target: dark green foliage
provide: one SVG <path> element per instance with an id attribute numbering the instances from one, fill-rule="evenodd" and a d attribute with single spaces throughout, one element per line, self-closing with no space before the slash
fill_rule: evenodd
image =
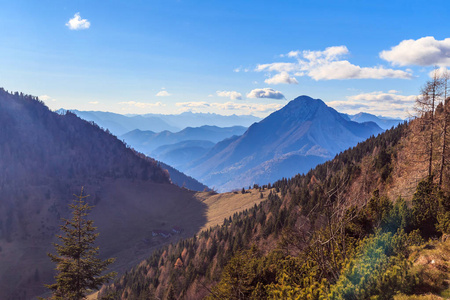
<path id="1" fill-rule="evenodd" d="M 392 299 L 395 294 L 399 292 L 407 293 L 411 291 L 416 281 L 415 277 L 409 273 L 409 264 L 406 259 L 408 243 L 407 242 L 407 235 L 401 230 L 395 234 L 378 232 L 372 237 L 365 239 L 358 248 L 358 253 L 354 259 L 350 260 L 344 268 L 338 282 L 330 288 L 329 299 L 368 299 L 376 295 L 378 299 Z"/>
<path id="2" fill-rule="evenodd" d="M 66 223 L 60 226 L 64 235 L 57 236 L 62 242 L 62 244 L 54 244 L 56 249 L 57 255 L 49 253 L 51 260 L 57 264 L 56 270 L 57 274 L 55 278 L 57 282 L 46 286 L 53 291 L 52 299 L 77 300 L 83 299 L 89 292 L 96 289 L 101 285 L 113 278 L 116 274 L 112 272 L 102 275 L 109 265 L 114 262 L 114 259 L 108 259 L 103 261 L 97 257 L 99 248 L 92 246 L 99 233 L 94 233 L 96 229 L 93 225 L 93 221 L 86 219 L 88 212 L 93 208 L 84 201 L 87 196 L 83 196 L 83 188 L 80 195 L 75 197 L 74 203 L 69 205 L 73 214 L 72 219 L 62 219 Z"/>
<path id="3" fill-rule="evenodd" d="M 217 286 L 215 286 L 209 298 L 212 299 L 265 299 L 267 296 L 263 286 L 271 282 L 275 279 L 277 258 L 272 255 L 265 257 L 253 246 L 251 249 L 237 253 L 228 263 L 225 267 L 222 273 L 221 280 Z"/>
<path id="4" fill-rule="evenodd" d="M 450 198 L 448 195 L 444 195 L 442 192 L 438 194 L 438 204 L 437 221 L 436 228 L 440 233 L 445 234 L 449 234 L 450 232 Z"/>
<path id="5" fill-rule="evenodd" d="M 392 171 L 391 162 L 391 156 L 389 152 L 388 154 L 386 147 L 384 147 L 386 146 L 382 147 L 378 155 L 375 160 L 375 165 L 376 169 L 380 172 L 381 179 L 385 182 Z"/>
<path id="6" fill-rule="evenodd" d="M 421 233 L 424 238 L 429 238 L 437 234 L 436 224 L 438 223 L 437 217 L 440 200 L 443 196 L 437 187 L 438 186 L 433 183 L 433 179 L 430 175 L 429 177 L 419 182 L 419 183 L 412 199 L 413 209 L 414 226 L 419 229 Z"/>

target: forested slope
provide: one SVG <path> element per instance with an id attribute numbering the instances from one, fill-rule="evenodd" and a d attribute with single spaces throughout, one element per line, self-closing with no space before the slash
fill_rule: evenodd
<path id="1" fill-rule="evenodd" d="M 429 133 L 431 129 L 422 126 L 420 130 L 406 123 L 373 137 L 338 155 L 332 160 L 318 166 L 306 174 L 278 181 L 269 186 L 254 187 L 258 189 L 274 188 L 281 196 L 271 193 L 265 202 L 223 221 L 223 225 L 201 232 L 198 236 L 161 249 L 118 280 L 111 286 L 102 288 L 101 295 L 109 295 L 115 299 L 197 299 L 205 297 L 216 299 L 365 299 L 372 297 L 379 299 L 407 299 L 408 295 L 432 293 L 448 296 L 448 275 L 446 271 L 449 242 L 426 242 L 431 238 L 438 238 L 449 233 L 450 205 L 445 189 L 438 188 L 437 176 L 428 176 L 418 168 L 426 167 L 426 156 L 420 158 L 420 148 L 426 149 L 426 145 L 416 144 L 417 154 L 411 154 L 409 147 L 419 135 Z M 401 192 L 392 198 L 392 193 L 411 190 L 411 182 L 417 183 L 408 199 L 401 198 Z M 432 256 L 425 254 L 428 248 L 437 248 L 439 253 Z M 406 172 L 400 181 L 393 176 Z M 432 265 L 430 257 L 436 257 L 436 266 Z M 416 176 L 422 176 L 423 180 L 416 181 Z M 447 178 L 442 186 L 448 186 Z"/>

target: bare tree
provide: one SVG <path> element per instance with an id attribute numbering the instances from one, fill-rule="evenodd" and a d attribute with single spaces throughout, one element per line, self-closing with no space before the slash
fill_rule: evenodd
<path id="1" fill-rule="evenodd" d="M 443 95 L 444 96 L 442 101 L 443 107 L 442 117 L 443 121 L 442 137 L 441 158 L 440 170 L 439 177 L 439 187 L 441 187 L 443 179 L 444 169 L 446 161 L 447 134 L 447 129 L 449 118 L 448 113 L 449 115 L 448 107 L 449 103 L 448 95 L 448 87 L 449 75 L 446 69 L 441 76 Z"/>
<path id="2" fill-rule="evenodd" d="M 428 165 L 428 176 L 432 176 L 433 155 L 435 136 L 434 138 L 435 118 L 435 112 L 436 106 L 442 95 L 442 81 L 439 75 L 437 67 L 435 68 L 432 79 L 425 84 L 421 91 L 421 96 L 416 99 L 415 108 L 420 118 L 421 123 L 426 129 L 427 134 L 429 134 L 428 139 L 427 145 Z"/>

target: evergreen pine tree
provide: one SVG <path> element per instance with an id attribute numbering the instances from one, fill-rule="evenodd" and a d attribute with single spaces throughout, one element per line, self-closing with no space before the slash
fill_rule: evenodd
<path id="1" fill-rule="evenodd" d="M 80 195 L 75 195 L 74 201 L 69 206 L 72 211 L 72 219 L 62 219 L 66 224 L 59 226 L 64 234 L 57 237 L 63 242 L 60 244 L 54 244 L 57 254 L 48 253 L 51 260 L 57 264 L 56 268 L 57 274 L 55 277 L 57 283 L 46 285 L 53 293 L 51 299 L 79 300 L 84 298 L 91 290 L 95 290 L 101 285 L 114 277 L 116 273 L 112 272 L 102 275 L 109 265 L 114 262 L 114 258 L 103 260 L 97 258 L 99 248 L 93 245 L 99 233 L 95 233 L 96 227 L 93 226 L 93 221 L 86 218 L 92 207 L 87 204 L 84 199 L 89 195 L 84 196 L 82 187 Z"/>

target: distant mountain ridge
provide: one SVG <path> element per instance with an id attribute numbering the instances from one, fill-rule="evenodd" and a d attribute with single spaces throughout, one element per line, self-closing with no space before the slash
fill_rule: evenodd
<path id="1" fill-rule="evenodd" d="M 186 169 L 182 169 L 188 174 L 208 185 L 223 191 L 250 185 L 255 183 L 264 184 L 278 179 L 281 174 L 285 177 L 289 177 L 299 173 L 306 172 L 319 163 L 331 158 L 336 154 L 366 139 L 383 131 L 380 127 L 373 122 L 358 123 L 344 119 L 337 111 L 329 107 L 321 99 L 313 99 L 307 96 L 301 96 L 289 102 L 286 106 L 270 115 L 261 121 L 252 125 L 244 134 L 236 139 L 221 143 L 224 147 L 215 147 L 203 157 Z"/>
<path id="2" fill-rule="evenodd" d="M 206 125 L 212 126 L 223 127 L 241 126 L 248 127 L 253 123 L 262 119 L 251 115 L 232 115 L 228 116 L 216 114 L 204 113 L 197 113 L 187 112 L 176 115 L 153 114 L 133 115 L 124 115 L 115 113 L 99 111 L 89 111 L 69 110 L 73 113 L 85 120 L 94 122 L 104 129 L 107 129 L 115 135 L 119 136 L 136 129 L 143 131 L 152 131 L 158 133 L 164 131 L 177 132 L 187 127 L 198 127 Z M 60 109 L 55 112 L 61 113 L 65 113 L 66 109 Z"/>
<path id="3" fill-rule="evenodd" d="M 237 126 L 221 128 L 216 126 L 205 125 L 200 127 L 187 127 L 180 131 L 174 133 L 169 131 L 165 131 L 157 133 L 150 131 L 142 131 L 137 129 L 120 136 L 120 138 L 137 150 L 146 154 L 151 154 L 153 150 L 164 145 L 170 145 L 191 140 L 207 141 L 215 143 L 235 135 L 241 135 L 246 131 L 247 127 Z"/>
<path id="4" fill-rule="evenodd" d="M 194 161 L 200 158 L 204 155 L 211 149 L 214 147 L 215 143 L 209 141 L 201 140 L 188 140 L 186 141 L 182 141 L 174 144 L 164 145 L 159 147 L 151 152 L 151 156 L 156 159 L 176 168 L 183 166 L 192 161 Z M 173 178 L 172 174 L 171 176 L 172 180 Z"/>
<path id="5" fill-rule="evenodd" d="M 212 113 L 201 113 L 186 112 L 179 114 L 171 114 L 167 115 L 161 114 L 148 114 L 142 115 L 146 117 L 149 116 L 158 117 L 169 124 L 176 127 L 182 129 L 186 127 L 200 127 L 205 125 L 221 127 L 226 127 L 239 126 L 248 127 L 252 124 L 261 120 L 261 118 L 251 115 L 223 115 Z"/>
<path id="6" fill-rule="evenodd" d="M 98 111 L 90 111 L 68 110 L 86 121 L 92 121 L 101 127 L 108 130 L 115 135 L 119 136 L 135 129 L 148 130 L 152 130 L 158 132 L 166 130 L 173 131 L 178 131 L 180 128 L 170 125 L 159 118 L 154 116 L 149 116 L 145 117 L 141 115 L 129 116 L 108 112 Z M 67 110 L 61 109 L 56 112 L 59 113 L 65 113 Z"/>
<path id="7" fill-rule="evenodd" d="M 360 112 L 360 113 L 353 115 L 342 113 L 341 114 L 345 119 L 353 121 L 360 123 L 367 122 L 374 122 L 381 128 L 385 130 L 389 129 L 398 125 L 399 124 L 404 122 L 404 120 L 399 118 L 392 118 L 379 116 L 375 116 L 375 115 L 363 112 Z"/>

